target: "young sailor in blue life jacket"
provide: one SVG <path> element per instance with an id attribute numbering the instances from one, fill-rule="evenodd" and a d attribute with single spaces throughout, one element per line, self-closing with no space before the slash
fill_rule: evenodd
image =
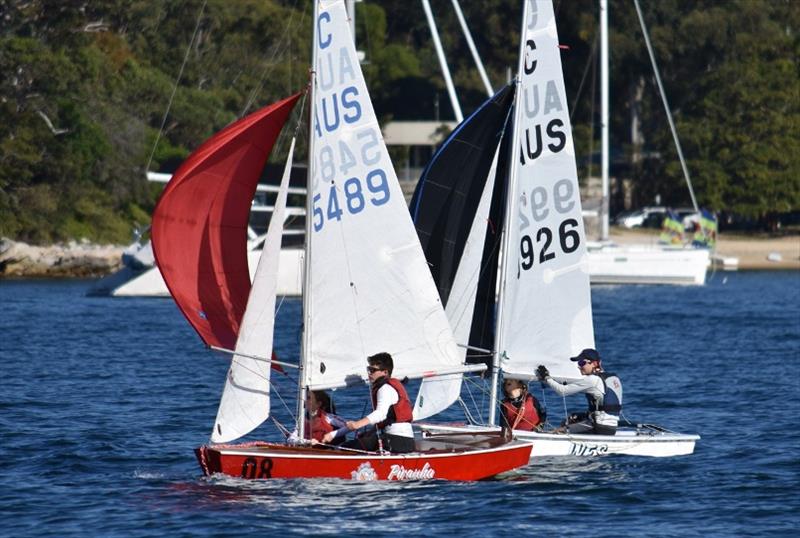
<path id="1" fill-rule="evenodd" d="M 545 411 L 533 394 L 529 393 L 527 384 L 519 380 L 507 378 L 503 383 L 503 390 L 505 397 L 501 403 L 501 410 L 503 421 L 503 427 L 512 430 L 534 431 L 540 429 L 545 419 Z"/>
<path id="2" fill-rule="evenodd" d="M 371 396 L 374 411 L 358 421 L 347 421 L 347 428 L 352 431 L 371 425 L 375 426 L 377 431 L 372 430 L 341 446 L 376 452 L 380 447 L 393 453 L 407 453 L 416 451 L 413 431 L 411 423 L 413 407 L 407 393 L 400 380 L 391 377 L 393 370 L 393 359 L 389 353 L 379 353 L 369 357 L 367 370 L 371 389 Z M 332 432 L 323 437 L 323 443 L 327 441 Z"/>
<path id="3" fill-rule="evenodd" d="M 622 387 L 620 379 L 614 374 L 605 372 L 602 367 L 600 355 L 595 349 L 588 348 L 581 351 L 579 355 L 569 360 L 576 362 L 583 377 L 579 380 L 561 383 L 551 377 L 546 367 L 540 365 L 537 369 L 537 378 L 560 395 L 564 396 L 580 393 L 585 393 L 588 403 L 588 410 L 584 413 L 577 413 L 570 415 L 565 425 L 569 433 L 582 434 L 615 435 L 622 406 Z"/>

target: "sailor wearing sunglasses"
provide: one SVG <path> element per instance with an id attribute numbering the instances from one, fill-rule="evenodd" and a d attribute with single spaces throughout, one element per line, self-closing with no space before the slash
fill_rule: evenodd
<path id="1" fill-rule="evenodd" d="M 541 364 L 537 369 L 537 378 L 561 396 L 584 393 L 588 402 L 588 411 L 571 414 L 563 425 L 570 434 L 588 434 L 615 435 L 622 406 L 622 386 L 619 377 L 603 370 L 600 355 L 595 349 L 586 348 L 570 360 L 576 363 L 583 377 L 574 381 L 560 383 L 551 377 L 546 367 Z"/>

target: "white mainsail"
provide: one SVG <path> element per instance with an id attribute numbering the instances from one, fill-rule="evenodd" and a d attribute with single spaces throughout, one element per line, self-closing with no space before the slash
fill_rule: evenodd
<path id="1" fill-rule="evenodd" d="M 261 256 L 258 264 L 237 339 L 235 351 L 226 380 L 211 438 L 212 442 L 226 442 L 247 434 L 268 418 L 270 407 L 270 363 L 253 357 L 271 357 L 273 340 L 279 254 L 280 250 L 289 180 L 295 143 L 293 138 Z"/>
<path id="2" fill-rule="evenodd" d="M 383 351 L 393 354 L 395 365 L 394 377 L 421 377 L 425 372 L 461 366 L 461 359 L 417 237 L 371 103 L 357 57 L 343 1 L 322 1 L 314 26 L 316 65 L 312 115 L 313 161 L 310 194 L 309 281 L 306 318 L 308 335 L 305 362 L 305 380 L 312 389 L 346 386 L 366 379 L 366 356 Z"/>
<path id="3" fill-rule="evenodd" d="M 552 2 L 528 0 L 528 18 L 524 21 L 519 72 L 521 79 L 518 89 L 515 114 L 515 141 L 512 155 L 511 190 L 509 195 L 506 263 L 504 268 L 498 343 L 502 369 L 506 376 L 531 377 L 539 364 L 545 365 L 554 377 L 575 378 L 580 376 L 577 367 L 567 359 L 584 348 L 594 347 L 594 339 L 586 251 L 586 237 L 583 225 L 573 142 L 561 65 L 558 37 Z"/>

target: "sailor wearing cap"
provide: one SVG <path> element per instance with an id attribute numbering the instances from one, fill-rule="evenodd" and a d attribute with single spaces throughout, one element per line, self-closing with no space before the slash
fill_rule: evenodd
<path id="1" fill-rule="evenodd" d="M 588 412 L 571 414 L 566 423 L 566 428 L 570 433 L 579 434 L 593 433 L 603 435 L 615 435 L 622 406 L 622 387 L 620 379 L 615 374 L 604 372 L 600 356 L 596 349 L 588 348 L 581 351 L 577 356 L 569 359 L 576 363 L 583 377 L 577 380 L 561 383 L 551 377 L 546 367 L 541 364 L 537 369 L 537 378 L 561 396 L 565 396 L 580 393 L 585 393 L 588 403 Z"/>

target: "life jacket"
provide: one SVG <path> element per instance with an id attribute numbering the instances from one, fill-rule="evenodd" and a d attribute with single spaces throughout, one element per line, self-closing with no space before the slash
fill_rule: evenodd
<path id="1" fill-rule="evenodd" d="M 306 421 L 305 430 L 312 440 L 322 441 L 324 435 L 334 430 L 333 429 L 333 425 L 327 420 L 326 412 L 319 408 L 316 415 L 309 420 Z"/>
<path id="2" fill-rule="evenodd" d="M 502 412 L 508 426 L 513 429 L 528 431 L 532 431 L 540 424 L 544 421 L 546 414 L 543 408 L 536 398 L 528 392 L 519 406 L 515 405 L 513 400 L 507 398 L 502 401 Z"/>
<path id="3" fill-rule="evenodd" d="M 603 398 L 599 400 L 592 395 L 586 394 L 590 412 L 603 411 L 610 414 L 617 415 L 622 411 L 622 386 L 621 381 L 616 374 L 603 372 L 599 372 L 594 374 L 602 379 L 604 387 L 604 394 Z"/>
<path id="4" fill-rule="evenodd" d="M 392 405 L 388 411 L 386 419 L 375 426 L 381 429 L 394 423 L 411 422 L 413 417 L 413 407 L 406 391 L 400 380 L 384 376 L 373 383 L 371 393 L 373 408 L 377 408 L 377 391 L 385 384 L 389 384 L 398 394 L 398 402 Z"/>

